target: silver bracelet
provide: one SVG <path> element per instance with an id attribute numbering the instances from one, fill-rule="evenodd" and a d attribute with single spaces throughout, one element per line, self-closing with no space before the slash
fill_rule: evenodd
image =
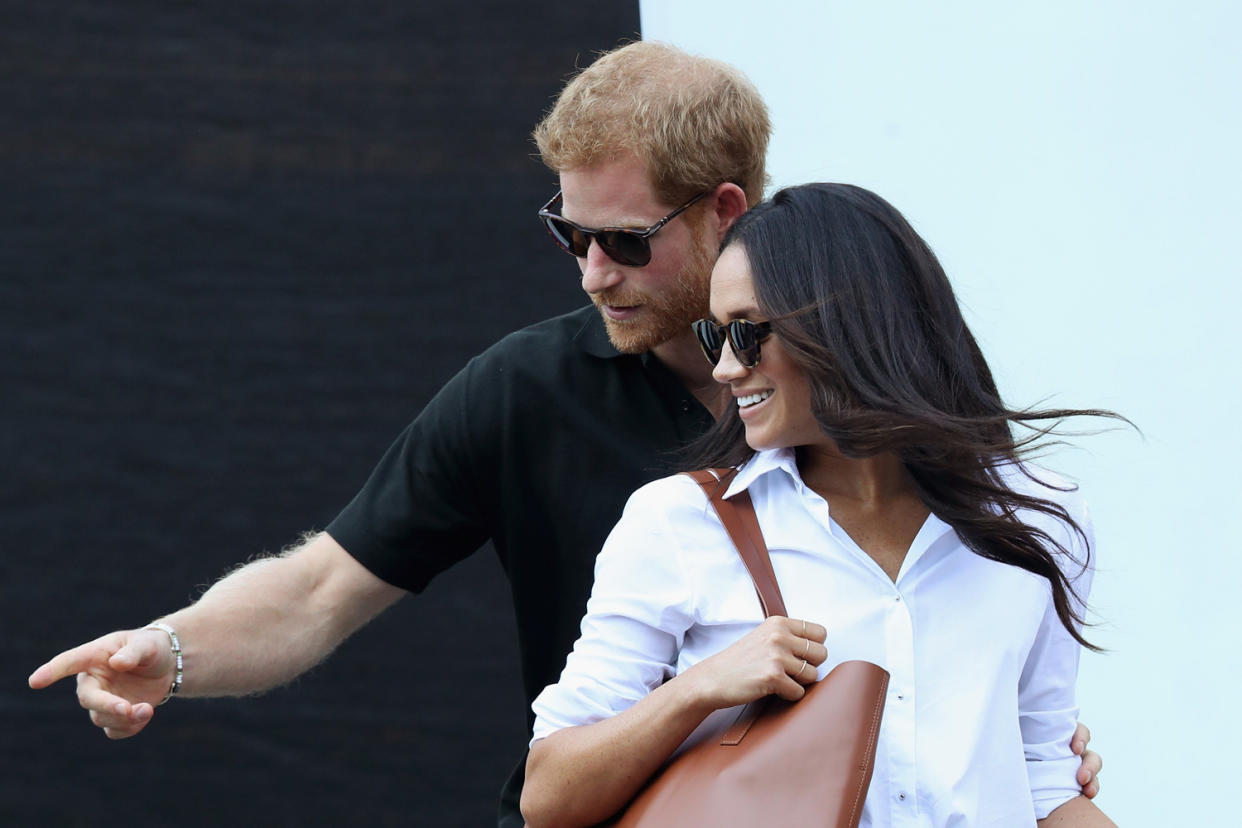
<path id="1" fill-rule="evenodd" d="M 170 637 L 171 651 L 175 660 L 175 675 L 165 696 L 158 704 L 162 705 L 171 699 L 181 689 L 183 677 L 183 660 L 182 651 L 178 636 L 172 627 L 164 623 L 156 622 L 148 625 L 144 629 L 158 630 L 166 633 Z"/>

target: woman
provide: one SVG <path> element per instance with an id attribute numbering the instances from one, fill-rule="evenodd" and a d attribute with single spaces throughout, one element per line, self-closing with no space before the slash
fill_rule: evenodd
<path id="1" fill-rule="evenodd" d="M 726 237 L 711 280 L 711 319 L 695 323 L 700 342 L 737 402 L 703 441 L 701 466 L 740 466 L 726 496 L 749 489 L 791 617 L 763 620 L 750 579 L 698 485 L 684 475 L 657 481 L 636 492 L 598 558 L 595 585 L 579 639 L 559 682 L 540 694 L 522 806 L 530 825 L 590 825 L 617 811 L 680 745 L 719 733 L 735 715 L 734 707 L 772 693 L 794 701 L 838 662 L 864 658 L 888 669 L 892 677 L 862 824 L 981 825 L 1067 824 L 1112 825 L 1090 801 L 1079 796 L 1069 741 L 1077 718 L 1074 694 L 1084 603 L 1090 584 L 1090 528 L 1082 500 L 1070 486 L 1021 464 L 1020 457 L 1049 428 L 1031 424 L 1100 411 L 1013 411 L 1004 406 L 942 270 L 931 251 L 896 210 L 872 193 L 845 185 L 815 184 L 785 190 L 741 217 Z"/>

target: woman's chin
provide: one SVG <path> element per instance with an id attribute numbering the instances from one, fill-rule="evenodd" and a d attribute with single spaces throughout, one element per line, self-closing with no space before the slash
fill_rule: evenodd
<path id="1" fill-rule="evenodd" d="M 746 441 L 749 447 L 758 452 L 766 450 L 784 447 L 786 444 L 778 439 L 774 439 L 771 435 L 764 433 L 762 429 L 753 429 L 747 428 L 746 435 Z"/>

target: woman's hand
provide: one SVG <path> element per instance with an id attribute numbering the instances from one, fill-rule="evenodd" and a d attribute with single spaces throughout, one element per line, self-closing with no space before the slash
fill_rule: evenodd
<path id="1" fill-rule="evenodd" d="M 712 711 L 746 703 L 774 693 L 790 701 L 802 698 L 805 686 L 817 680 L 817 667 L 827 659 L 824 627 L 807 621 L 772 616 L 731 646 L 677 675 L 624 711 L 592 724 L 563 728 L 534 743 L 528 757 L 521 809 L 529 825 L 592 825 L 611 815 L 625 804 L 676 748 Z"/>
<path id="2" fill-rule="evenodd" d="M 803 620 L 773 616 L 727 648 L 690 668 L 675 679 L 690 684 L 699 703 L 712 710 L 736 706 L 773 694 L 790 701 L 796 701 L 804 695 L 806 686 L 817 680 L 817 668 L 827 659 L 826 632 L 824 626 Z"/>

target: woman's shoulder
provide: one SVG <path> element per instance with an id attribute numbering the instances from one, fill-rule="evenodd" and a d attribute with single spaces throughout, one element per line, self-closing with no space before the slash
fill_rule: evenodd
<path id="1" fill-rule="evenodd" d="M 1090 546 L 1093 531 L 1087 502 L 1077 482 L 1049 469 L 1030 463 L 1008 465 L 999 470 L 1003 484 L 1017 494 L 1051 503 L 1061 515 L 1029 507 L 1022 510 L 1022 521 L 1045 532 L 1076 559 L 1086 560 L 1085 550 Z"/>
<path id="2" fill-rule="evenodd" d="M 625 508 L 625 514 L 638 513 L 653 517 L 659 515 L 667 517 L 687 516 L 710 511 L 710 505 L 703 489 L 689 474 L 679 473 L 652 481 L 642 486 L 630 495 Z"/>
<path id="3" fill-rule="evenodd" d="M 624 583 L 622 592 L 664 595 L 670 602 L 672 594 L 689 606 L 693 605 L 693 585 L 701 574 L 699 567 L 686 564 L 686 555 L 695 555 L 697 549 L 717 547 L 723 530 L 715 513 L 699 485 L 687 475 L 673 475 L 647 483 L 631 494 L 620 519 L 609 534 L 596 561 L 596 594 Z"/>

